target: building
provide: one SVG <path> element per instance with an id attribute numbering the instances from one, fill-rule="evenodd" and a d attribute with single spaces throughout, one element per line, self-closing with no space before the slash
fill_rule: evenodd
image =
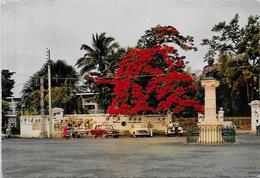
<path id="1" fill-rule="evenodd" d="M 7 118 L 8 122 L 8 126 L 14 126 L 19 128 L 19 122 L 18 115 L 17 106 L 19 102 L 21 99 L 22 98 L 14 97 L 8 97 L 5 99 L 9 104 L 9 109 L 6 114 L 5 117 Z"/>
<path id="2" fill-rule="evenodd" d="M 97 102 L 98 94 L 96 93 L 87 92 L 83 92 L 81 93 L 77 93 L 76 96 L 79 96 L 81 100 L 82 107 L 83 113 L 81 114 L 93 114 L 104 113 L 104 112 L 99 106 Z"/>

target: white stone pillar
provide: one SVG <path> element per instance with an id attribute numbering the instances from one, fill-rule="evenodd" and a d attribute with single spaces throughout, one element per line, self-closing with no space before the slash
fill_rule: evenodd
<path id="1" fill-rule="evenodd" d="M 223 123 L 224 121 L 224 113 L 223 108 L 220 108 L 219 112 L 218 110 L 218 119 L 220 123 Z"/>
<path id="2" fill-rule="evenodd" d="M 202 85 L 205 89 L 205 115 L 204 122 L 209 123 L 214 123 L 218 122 L 216 114 L 216 89 L 219 85 L 219 81 L 210 79 L 212 80 L 202 80 L 201 83 Z"/>
<path id="3" fill-rule="evenodd" d="M 256 133 L 256 121 L 257 119 L 259 123 L 260 121 L 260 102 L 259 100 L 255 100 L 250 103 L 249 104 L 251 107 L 251 131 L 252 133 Z"/>
<path id="4" fill-rule="evenodd" d="M 205 115 L 203 120 L 198 125 L 200 128 L 200 132 L 199 136 L 198 143 L 206 144 L 210 144 L 223 143 L 223 140 L 221 131 L 221 127 L 222 125 L 219 121 L 217 117 L 216 110 L 216 89 L 219 85 L 219 81 L 212 79 L 205 79 L 207 80 L 202 80 L 201 83 L 205 90 L 205 102 L 204 109 Z"/>

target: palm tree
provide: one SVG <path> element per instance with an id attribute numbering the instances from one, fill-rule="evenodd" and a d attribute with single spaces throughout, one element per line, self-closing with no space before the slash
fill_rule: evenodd
<path id="1" fill-rule="evenodd" d="M 90 46 L 84 44 L 81 46 L 81 50 L 85 50 L 86 52 L 83 57 L 77 60 L 76 66 L 80 69 L 80 75 L 84 76 L 88 75 L 91 76 L 108 77 L 112 77 L 117 68 L 118 63 L 121 59 L 125 52 L 124 48 L 119 48 L 118 43 L 114 42 L 114 37 L 106 37 L 104 32 L 100 34 L 92 34 L 92 45 Z M 111 104 L 111 94 L 113 91 L 113 86 L 104 84 L 100 85 L 95 84 L 92 80 L 85 80 L 85 84 L 90 91 L 95 92 L 99 94 L 98 100 L 98 104 L 106 111 L 107 107 Z"/>
<path id="2" fill-rule="evenodd" d="M 89 45 L 84 44 L 81 46 L 81 50 L 85 50 L 86 52 L 84 56 L 79 59 L 78 60 L 76 64 L 79 69 L 80 67 L 80 74 L 83 75 L 94 71 L 99 73 L 96 75 L 105 76 L 106 76 L 108 72 L 108 65 L 109 67 L 108 57 L 119 47 L 118 43 L 114 42 L 114 38 L 112 37 L 107 37 L 106 38 L 105 33 L 101 33 L 100 35 L 96 33 L 96 35 L 92 34 L 92 38 L 93 42 L 92 41 L 92 46 L 87 46 Z"/>
<path id="3" fill-rule="evenodd" d="M 51 71 L 52 81 L 51 79 L 52 91 L 52 107 L 59 107 L 64 108 L 64 113 L 72 113 L 76 109 L 78 105 L 70 103 L 76 103 L 76 98 L 74 94 L 77 84 L 79 80 L 79 76 L 74 68 L 66 63 L 65 61 L 59 60 L 55 62 L 50 61 Z M 23 106 L 27 111 L 34 112 L 38 114 L 40 110 L 40 91 L 39 80 L 42 76 L 44 79 L 45 97 L 44 99 L 46 104 L 44 105 L 46 106 L 48 102 L 48 90 L 47 92 L 48 84 L 47 80 L 48 70 L 48 63 L 45 63 L 44 66 L 29 79 L 23 88 L 22 93 L 22 98 L 18 106 L 19 106 L 20 110 Z"/>

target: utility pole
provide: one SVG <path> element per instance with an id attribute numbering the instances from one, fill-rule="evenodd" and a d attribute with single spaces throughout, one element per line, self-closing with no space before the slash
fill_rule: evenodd
<path id="1" fill-rule="evenodd" d="M 45 115 L 44 110 L 44 79 L 42 76 L 40 79 L 40 88 L 41 96 L 40 94 L 41 98 L 40 96 L 41 101 L 40 99 L 41 111 L 41 130 L 40 137 L 43 138 L 45 137 L 46 133 L 45 128 L 46 130 L 45 125 L 44 113 Z"/>
<path id="2" fill-rule="evenodd" d="M 258 73 L 258 96 L 257 100 L 260 100 L 260 73 Z"/>
<path id="3" fill-rule="evenodd" d="M 50 57 L 50 51 L 47 47 L 47 51 L 48 67 L 48 94 L 49 98 L 48 96 L 49 100 L 49 131 L 48 138 L 52 138 L 52 105 L 51 101 L 52 103 L 51 98 L 51 69 L 50 62 L 51 64 Z"/>

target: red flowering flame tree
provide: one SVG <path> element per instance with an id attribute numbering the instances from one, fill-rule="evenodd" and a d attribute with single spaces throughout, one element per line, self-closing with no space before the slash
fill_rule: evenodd
<path id="1" fill-rule="evenodd" d="M 112 81 L 111 80 L 101 79 L 97 80 L 98 83 L 114 83 L 114 97 L 111 104 L 108 109 L 109 113 L 114 115 L 121 114 L 131 115 L 153 113 L 164 113 L 168 112 L 179 113 L 187 109 L 201 112 L 203 109 L 196 97 L 197 90 L 194 82 L 191 76 L 183 70 L 185 66 L 184 63 L 184 57 L 179 57 L 177 51 L 174 47 L 164 44 L 156 44 L 151 47 L 149 45 L 145 48 L 135 48 L 125 55 L 119 64 L 119 68 Z M 178 32 L 171 27 L 171 32 L 172 38 L 177 35 L 176 40 L 180 37 Z M 193 49 L 193 47 L 182 42 L 182 46 L 186 45 L 187 49 Z"/>

